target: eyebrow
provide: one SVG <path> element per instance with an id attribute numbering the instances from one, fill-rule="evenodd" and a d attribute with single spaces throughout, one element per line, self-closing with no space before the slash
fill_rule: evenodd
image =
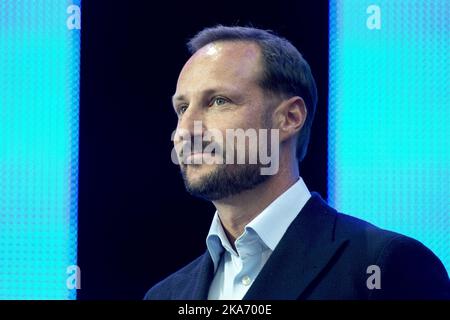
<path id="1" fill-rule="evenodd" d="M 174 94 L 172 97 L 172 102 L 179 101 L 184 101 L 186 100 L 184 95 L 178 95 Z"/>
<path id="2" fill-rule="evenodd" d="M 204 90 L 202 93 L 203 96 L 207 96 L 211 95 L 215 93 L 224 92 L 231 92 L 231 94 L 233 94 L 235 90 L 234 88 L 230 87 L 219 87 L 217 88 L 213 88 Z M 185 95 L 181 94 L 181 95 L 174 94 L 172 97 L 172 101 L 173 105 L 175 105 L 174 101 L 185 101 L 187 100 Z"/>

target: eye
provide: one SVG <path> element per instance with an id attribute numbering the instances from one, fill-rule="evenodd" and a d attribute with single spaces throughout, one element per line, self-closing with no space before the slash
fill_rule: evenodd
<path id="1" fill-rule="evenodd" d="M 216 105 L 219 106 L 226 104 L 229 101 L 225 98 L 221 97 L 215 97 L 212 102 Z"/>
<path id="2" fill-rule="evenodd" d="M 188 107 L 187 105 L 179 105 L 181 106 L 177 107 L 177 114 L 180 115 L 184 114 L 186 111 Z"/>

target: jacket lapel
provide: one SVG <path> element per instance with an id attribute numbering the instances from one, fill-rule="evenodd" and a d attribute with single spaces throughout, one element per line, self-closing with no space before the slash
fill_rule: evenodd
<path id="1" fill-rule="evenodd" d="M 186 286 L 187 290 L 179 297 L 176 299 L 187 300 L 207 300 L 210 285 L 213 279 L 214 273 L 214 264 L 207 250 L 201 257 L 198 265 L 197 265 L 193 275 L 190 280 L 191 281 L 190 285 Z"/>
<path id="2" fill-rule="evenodd" d="M 333 257 L 337 255 L 340 249 L 344 249 L 347 239 L 334 240 L 334 229 L 338 213 L 323 201 L 318 194 L 314 193 L 289 227 L 285 234 L 245 296 L 243 300 L 290 300 L 303 298 L 302 293 L 306 294 L 308 288 L 320 274 L 325 267 L 330 264 Z"/>

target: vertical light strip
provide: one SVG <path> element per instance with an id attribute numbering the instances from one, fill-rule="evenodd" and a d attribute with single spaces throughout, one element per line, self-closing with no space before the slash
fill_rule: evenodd
<path id="1" fill-rule="evenodd" d="M 79 113 L 79 75 L 80 29 L 69 29 L 66 22 L 70 16 L 66 9 L 73 4 L 80 6 L 80 1 L 4 0 L 0 2 L 0 299 L 76 299 L 76 291 L 66 288 L 67 266 L 76 264 L 77 256 L 78 119 Z"/>
<path id="2" fill-rule="evenodd" d="M 342 211 L 369 221 L 381 227 L 399 232 L 414 237 L 432 249 L 449 269 L 450 265 L 450 43 L 450 6 L 448 0 L 391 0 L 373 1 L 355 0 L 351 1 L 331 0 L 330 4 L 329 107 L 329 191 L 329 202 Z"/>

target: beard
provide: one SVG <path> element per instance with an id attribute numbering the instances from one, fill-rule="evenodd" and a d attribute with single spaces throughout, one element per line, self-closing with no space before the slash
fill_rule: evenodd
<path id="1" fill-rule="evenodd" d="M 214 164 L 214 168 L 195 181 L 189 178 L 188 171 L 188 165 L 184 164 L 180 164 L 181 173 L 187 192 L 194 196 L 211 201 L 223 199 L 236 195 L 244 191 L 249 190 L 262 183 L 268 180 L 272 176 L 261 174 L 261 169 L 263 166 L 259 161 L 259 156 L 256 164 L 250 164 L 246 161 L 245 164 L 236 164 L 236 157 L 234 164 L 225 164 L 225 160 L 222 164 Z M 272 123 L 270 113 L 263 113 L 261 121 L 265 126 L 262 128 L 272 128 Z M 224 160 L 226 152 L 226 147 L 219 145 L 216 151 Z M 190 165 L 192 170 L 196 170 L 197 165 Z M 203 149 L 207 146 L 204 144 Z"/>
<path id="2" fill-rule="evenodd" d="M 211 201 L 223 199 L 240 193 L 243 191 L 251 189 L 267 180 L 270 176 L 261 174 L 260 171 L 261 166 L 257 164 L 219 164 L 209 173 L 200 178 L 195 182 L 190 181 L 187 172 L 188 168 L 184 165 L 181 166 L 181 171 L 186 189 L 191 195 Z"/>

